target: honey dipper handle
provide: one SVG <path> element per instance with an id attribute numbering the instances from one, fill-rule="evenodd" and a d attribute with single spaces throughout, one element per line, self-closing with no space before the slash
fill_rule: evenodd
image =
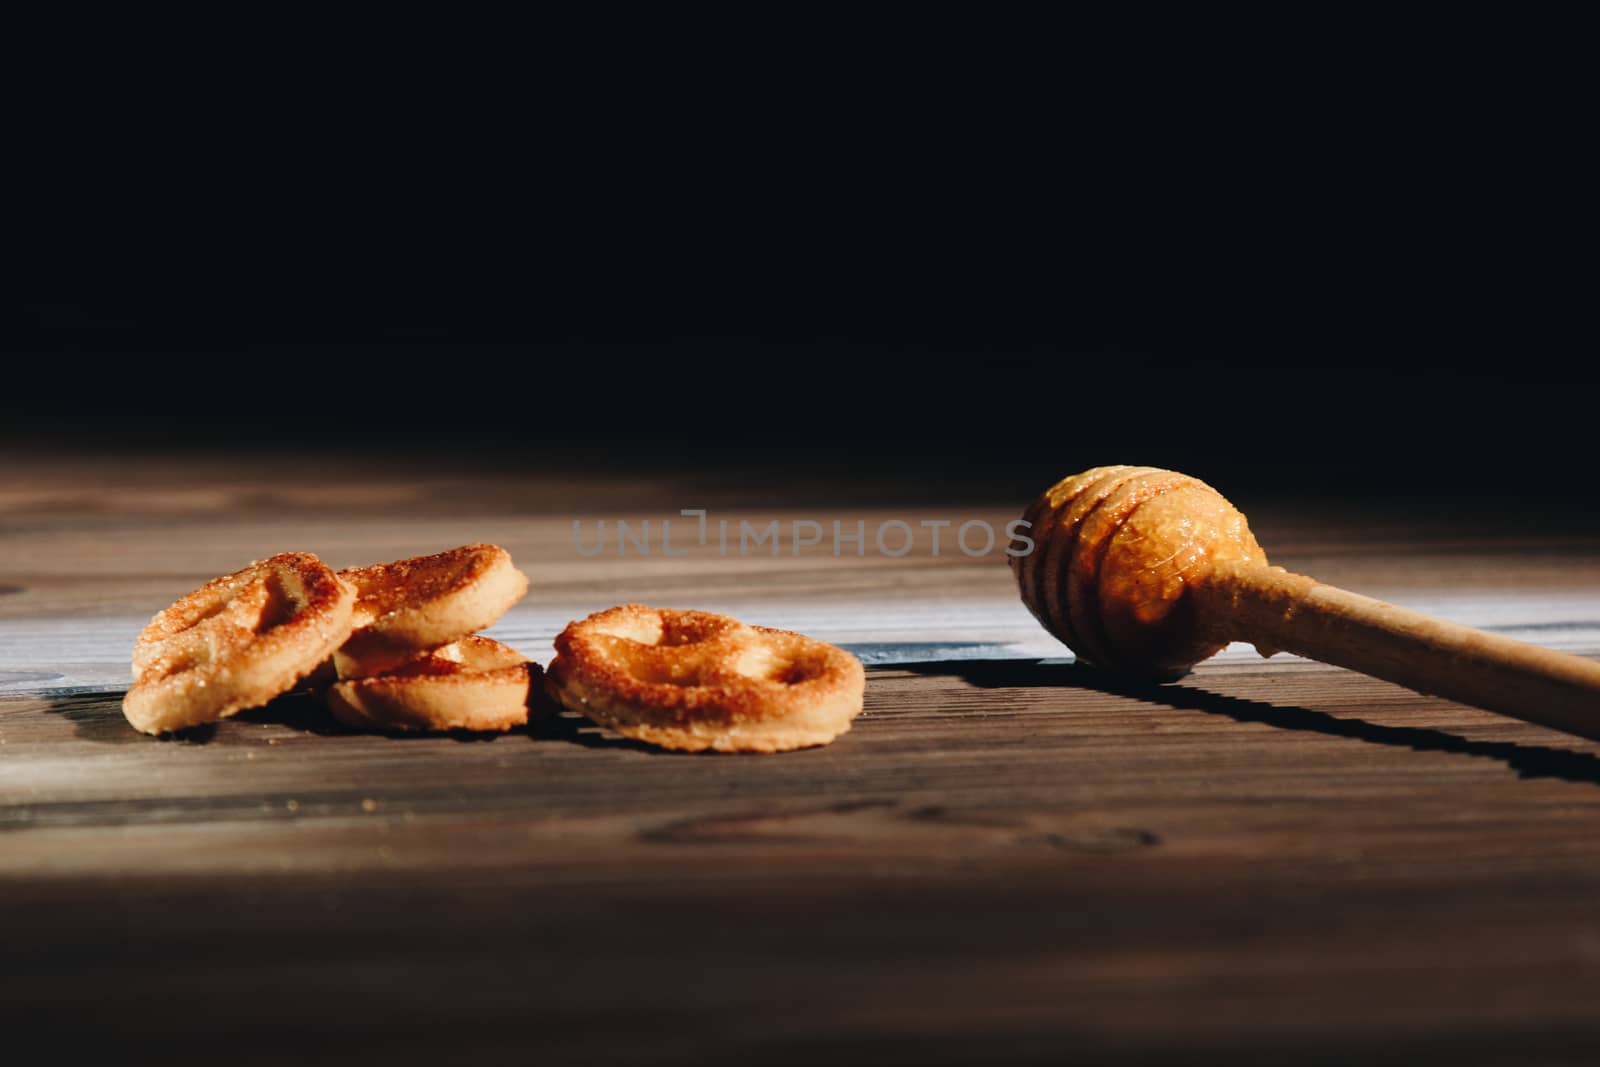
<path id="1" fill-rule="evenodd" d="M 1381 678 L 1414 689 L 1590 738 L 1600 739 L 1600 663 L 1484 632 L 1327 585 L 1277 568 L 1255 564 L 1220 568 L 1199 594 L 1202 623 L 1214 639 L 1248 641 L 1264 653 L 1286 651 Z"/>

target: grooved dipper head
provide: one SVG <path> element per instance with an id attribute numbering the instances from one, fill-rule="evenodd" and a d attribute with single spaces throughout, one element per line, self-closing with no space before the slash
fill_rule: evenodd
<path id="1" fill-rule="evenodd" d="M 1221 562 L 1267 562 L 1243 515 L 1209 485 L 1184 475 L 1151 467 L 1111 466 L 1095 468 L 1063 479 L 1040 496 L 1025 513 L 1035 545 L 1031 553 L 1011 559 L 1023 601 L 1049 632 L 1069 646 L 1080 659 L 1110 670 L 1163 674 L 1182 671 L 1223 648 L 1197 624 L 1193 591 Z"/>

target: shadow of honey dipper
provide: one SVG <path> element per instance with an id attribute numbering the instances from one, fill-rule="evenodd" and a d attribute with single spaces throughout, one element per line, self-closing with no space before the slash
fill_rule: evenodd
<path id="1" fill-rule="evenodd" d="M 1417 690 L 1591 738 L 1600 738 L 1600 663 L 1462 626 L 1317 582 L 1268 564 L 1243 515 L 1209 485 L 1183 474 L 1147 467 L 1098 467 L 1064 479 L 1039 496 L 1024 515 L 1036 544 L 1034 552 L 1010 559 L 1023 600 L 1043 626 L 1089 664 L 1118 673 L 1159 677 L 1180 673 L 1235 640 L 1253 644 L 1266 657 L 1283 650 L 1374 676 Z"/>

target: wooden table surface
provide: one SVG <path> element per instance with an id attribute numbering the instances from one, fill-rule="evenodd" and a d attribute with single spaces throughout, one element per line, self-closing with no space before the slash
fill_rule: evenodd
<path id="1" fill-rule="evenodd" d="M 1236 647 L 1170 686 L 1112 683 L 1072 664 L 1019 606 L 1003 556 L 848 554 L 822 549 L 732 559 L 692 544 L 686 558 L 578 554 L 571 520 L 674 518 L 681 506 L 752 521 L 1008 521 L 1026 500 L 743 511 L 740 480 L 557 477 L 304 460 L 13 455 L 0 465 L 0 1037 L 5 1062 L 211 1059 L 236 1064 L 320 1061 L 709 1062 L 1595 1062 L 1600 1047 L 1600 745 L 1310 663 Z M 542 661 L 565 621 L 624 600 L 731 611 L 752 622 L 796 627 L 852 648 L 869 664 L 866 710 L 851 733 L 826 748 L 767 758 L 658 753 L 567 718 L 488 740 L 351 734 L 296 697 L 175 740 L 137 735 L 119 712 L 131 639 L 150 614 L 206 579 L 278 550 L 311 549 L 339 567 L 480 540 L 506 545 L 533 581 L 529 595 L 493 632 Z M 1439 510 L 1399 517 L 1237 498 L 1275 561 L 1353 589 L 1589 656 L 1600 653 L 1600 536 L 1579 524 L 1526 528 L 1513 510 L 1463 528 Z"/>

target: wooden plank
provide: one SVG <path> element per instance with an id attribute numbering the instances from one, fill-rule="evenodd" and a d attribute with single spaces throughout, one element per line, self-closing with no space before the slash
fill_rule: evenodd
<path id="1" fill-rule="evenodd" d="M 20 1063 L 43 1035 L 54 1059 L 162 1059 L 435 1061 L 443 1056 L 704 1062 L 1088 1060 L 1098 1062 L 1579 1062 L 1600 1055 L 1600 834 L 1600 746 L 1313 664 L 1233 650 L 1172 686 L 1117 684 L 1059 659 L 1013 598 L 1003 560 L 907 555 L 582 559 L 539 478 L 478 479 L 484 505 L 419 506 L 401 471 L 367 470 L 306 489 L 248 469 L 242 504 L 225 465 L 165 466 L 132 491 L 105 493 L 80 463 L 12 470 L 0 492 L 0 904 L 6 917 L 0 1016 Z M 867 714 L 834 746 L 776 758 L 695 757 L 658 753 L 564 717 L 490 741 L 348 734 L 296 697 L 179 740 L 150 740 L 126 728 L 118 707 L 128 645 L 144 616 L 203 578 L 279 548 L 310 546 L 340 565 L 479 539 L 507 544 L 535 584 L 499 632 L 538 657 L 563 619 L 624 599 L 713 606 L 853 644 L 870 658 Z M 1588 654 L 1600 653 L 1600 543 L 1579 533 L 1462 535 L 1458 527 L 1348 518 L 1340 537 L 1294 513 L 1263 514 L 1256 526 L 1277 559 L 1333 581 Z M 584 485 L 578 491 L 590 516 L 668 517 L 682 501 L 659 487 Z M 964 507 L 828 511 L 845 519 L 1011 517 L 1009 508 Z"/>

